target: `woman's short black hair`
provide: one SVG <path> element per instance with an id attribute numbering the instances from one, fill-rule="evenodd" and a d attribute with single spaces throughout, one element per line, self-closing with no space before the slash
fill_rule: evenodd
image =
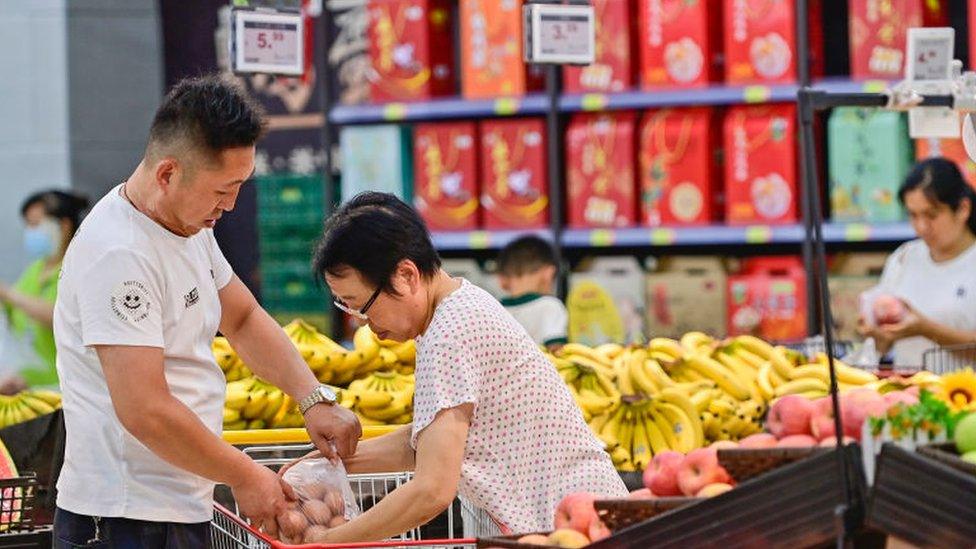
<path id="1" fill-rule="evenodd" d="M 72 236 L 79 226 L 83 214 L 87 209 L 89 205 L 88 199 L 81 195 L 59 190 L 48 190 L 35 193 L 27 197 L 22 203 L 20 211 L 22 217 L 26 217 L 27 211 L 36 204 L 43 204 L 46 215 L 59 220 L 69 219 L 71 225 L 70 237 Z"/>
<path id="2" fill-rule="evenodd" d="M 376 192 L 363 192 L 342 206 L 326 221 L 323 235 L 314 254 L 313 268 L 317 278 L 324 279 L 326 273 L 339 276 L 345 268 L 354 268 L 372 285 L 389 293 L 395 293 L 390 282 L 390 278 L 401 260 L 410 259 L 424 276 L 433 277 L 441 266 L 440 257 L 434 248 L 427 228 L 418 213 L 410 206 L 391 194 Z"/>
<path id="3" fill-rule="evenodd" d="M 899 199 L 904 206 L 906 193 L 920 189 L 930 202 L 945 204 L 953 211 L 958 210 L 963 199 L 969 199 L 970 213 L 967 223 L 970 232 L 976 235 L 976 192 L 965 180 L 956 164 L 948 159 L 937 157 L 924 160 L 916 164 L 910 172 L 899 190 Z"/>

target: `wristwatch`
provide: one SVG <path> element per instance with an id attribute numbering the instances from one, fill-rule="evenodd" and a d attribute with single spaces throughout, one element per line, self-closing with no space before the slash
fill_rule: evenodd
<path id="1" fill-rule="evenodd" d="M 337 397 L 334 391 L 326 385 L 319 385 L 307 396 L 299 402 L 299 408 L 302 415 L 315 405 L 321 403 L 334 406 L 337 402 Z"/>

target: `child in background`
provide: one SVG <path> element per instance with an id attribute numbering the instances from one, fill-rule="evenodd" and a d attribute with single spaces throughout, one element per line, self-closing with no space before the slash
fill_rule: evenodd
<path id="1" fill-rule="evenodd" d="M 506 295 L 500 302 L 505 308 L 525 329 L 535 342 L 553 351 L 567 342 L 568 313 L 563 303 L 553 295 L 558 266 L 555 251 L 547 241 L 534 235 L 519 237 L 504 248 L 498 257 L 498 280 Z"/>

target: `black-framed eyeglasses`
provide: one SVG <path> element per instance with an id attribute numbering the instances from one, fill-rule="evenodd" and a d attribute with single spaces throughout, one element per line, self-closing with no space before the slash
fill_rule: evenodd
<path id="1" fill-rule="evenodd" d="M 358 310 L 352 309 L 336 297 L 333 301 L 334 305 L 340 310 L 359 320 L 364 321 L 368 320 L 367 312 L 377 299 L 381 292 L 382 288 L 378 287 L 362 307 Z"/>

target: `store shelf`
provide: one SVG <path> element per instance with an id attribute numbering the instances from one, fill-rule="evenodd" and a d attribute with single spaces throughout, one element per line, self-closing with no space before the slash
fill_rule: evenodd
<path id="1" fill-rule="evenodd" d="M 455 251 L 500 249 L 516 238 L 528 234 L 534 234 L 551 241 L 553 237 L 551 231 L 547 229 L 537 230 L 488 230 L 445 232 L 435 232 L 431 234 L 433 245 L 440 251 Z"/>
<path id="2" fill-rule="evenodd" d="M 532 94 L 527 96 L 481 100 L 468 100 L 460 98 L 449 98 L 418 102 L 336 106 L 331 110 L 329 122 L 340 125 L 420 121 L 524 115 L 543 115 L 547 109 L 547 97 L 542 94 Z M 717 85 L 700 89 L 682 89 L 651 91 L 638 90 L 609 94 L 564 95 L 559 99 L 560 112 L 580 112 L 686 106 L 747 104 L 795 101 L 798 85 L 784 85 L 727 86 Z M 874 80 L 861 82 L 840 78 L 819 80 L 813 87 L 826 91 L 842 93 L 861 92 L 878 92 L 884 90 L 888 83 Z"/>
<path id="3" fill-rule="evenodd" d="M 541 94 L 533 94 L 528 96 L 479 100 L 468 100 L 460 98 L 449 98 L 418 102 L 335 106 L 331 111 L 329 118 L 331 123 L 340 125 L 355 124 L 402 122 L 432 120 L 476 118 L 523 115 L 541 115 L 547 111 L 547 98 Z"/>
<path id="4" fill-rule="evenodd" d="M 669 246 L 722 246 L 772 244 L 798 244 L 804 240 L 804 230 L 802 225 L 786 225 L 778 226 L 754 225 L 740 227 L 730 226 L 676 227 L 608 229 L 568 229 L 562 235 L 562 246 L 569 248 Z M 901 242 L 914 238 L 914 232 L 909 224 L 900 223 L 872 225 L 856 223 L 843 224 L 837 223 L 824 224 L 823 233 L 824 241 L 828 243 L 863 242 Z"/>

